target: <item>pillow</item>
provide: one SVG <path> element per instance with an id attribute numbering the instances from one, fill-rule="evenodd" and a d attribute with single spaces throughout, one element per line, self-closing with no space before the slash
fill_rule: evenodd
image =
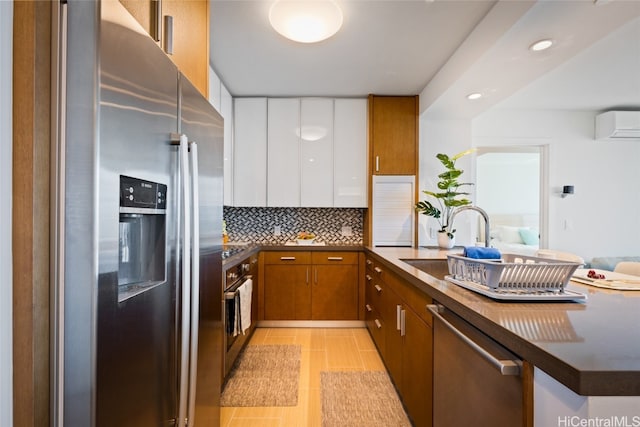
<path id="1" fill-rule="evenodd" d="M 534 229 L 524 228 L 519 228 L 519 234 L 521 238 L 525 245 L 532 246 L 536 246 L 539 244 L 539 240 L 538 231 Z"/>
<path id="2" fill-rule="evenodd" d="M 515 243 L 522 244 L 524 243 L 521 237 L 518 227 L 510 226 L 499 226 L 499 239 L 506 243 Z"/>

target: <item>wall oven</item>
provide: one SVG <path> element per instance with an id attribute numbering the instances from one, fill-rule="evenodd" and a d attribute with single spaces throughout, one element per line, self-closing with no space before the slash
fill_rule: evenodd
<path id="1" fill-rule="evenodd" d="M 257 300 L 255 296 L 257 287 L 254 281 L 255 274 L 254 270 L 257 266 L 257 256 L 253 255 L 234 266 L 226 270 L 224 288 L 224 331 L 224 347 L 225 351 L 224 364 L 224 376 L 226 377 L 231 369 L 239 353 L 247 342 L 253 331 L 257 320 L 256 315 Z M 249 327 L 243 331 L 241 326 L 246 326 L 249 320 L 250 317 Z M 247 301 L 247 290 L 249 286 L 251 290 Z M 244 304 L 249 304 L 247 308 L 242 309 Z M 244 323 L 240 320 L 244 313 Z M 244 296 L 243 300 L 240 295 Z"/>

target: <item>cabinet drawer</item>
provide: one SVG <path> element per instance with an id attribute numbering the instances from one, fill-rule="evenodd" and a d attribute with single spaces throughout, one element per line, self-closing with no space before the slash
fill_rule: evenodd
<path id="1" fill-rule="evenodd" d="M 385 332 L 384 321 L 377 310 L 370 308 L 365 309 L 365 322 L 369 331 L 378 350 L 384 361 L 385 353 Z"/>
<path id="2" fill-rule="evenodd" d="M 367 270 L 373 272 L 374 270 L 374 264 L 375 266 L 373 259 L 370 257 L 366 257 L 365 262 L 365 266 Z"/>
<path id="3" fill-rule="evenodd" d="M 384 305 L 383 301 L 386 284 L 385 286 L 384 283 L 377 281 L 367 273 L 365 276 L 365 301 L 375 308 L 376 310 L 380 310 Z"/>
<path id="4" fill-rule="evenodd" d="M 284 251 L 282 252 L 265 252 L 264 259 L 264 264 L 284 264 L 288 265 L 305 264 L 311 264 L 311 252 L 305 251 Z"/>
<path id="5" fill-rule="evenodd" d="M 312 263 L 317 265 L 328 264 L 358 264 L 358 252 L 323 252 L 312 252 L 311 255 Z"/>

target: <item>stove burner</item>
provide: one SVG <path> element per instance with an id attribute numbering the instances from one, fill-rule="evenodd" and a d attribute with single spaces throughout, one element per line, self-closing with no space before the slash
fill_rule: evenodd
<path id="1" fill-rule="evenodd" d="M 232 247 L 224 247 L 221 255 L 223 260 L 242 252 L 246 249 L 246 246 L 234 246 Z"/>

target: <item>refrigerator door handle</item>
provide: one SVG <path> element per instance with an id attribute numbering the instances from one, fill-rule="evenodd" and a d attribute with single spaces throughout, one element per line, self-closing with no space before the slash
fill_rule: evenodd
<path id="1" fill-rule="evenodd" d="M 190 310 L 191 297 L 190 293 L 191 287 L 190 263 L 191 257 L 191 217 L 190 213 L 191 197 L 189 170 L 188 140 L 186 135 L 180 135 L 179 155 L 180 171 L 180 179 L 182 187 L 181 213 L 183 217 L 182 225 L 181 258 L 182 267 L 181 278 L 182 291 L 181 296 L 182 303 L 181 324 L 180 365 L 179 390 L 178 427 L 186 427 L 187 417 L 187 405 L 189 368 Z"/>
<path id="2" fill-rule="evenodd" d="M 198 351 L 199 311 L 199 286 L 200 282 L 199 277 L 200 266 L 199 223 L 199 212 L 198 157 L 197 144 L 194 142 L 189 142 L 189 149 L 191 164 L 191 175 L 192 201 L 191 208 L 192 230 L 191 299 L 191 330 L 189 383 L 187 424 L 193 427 L 195 420 L 196 386 Z"/>

